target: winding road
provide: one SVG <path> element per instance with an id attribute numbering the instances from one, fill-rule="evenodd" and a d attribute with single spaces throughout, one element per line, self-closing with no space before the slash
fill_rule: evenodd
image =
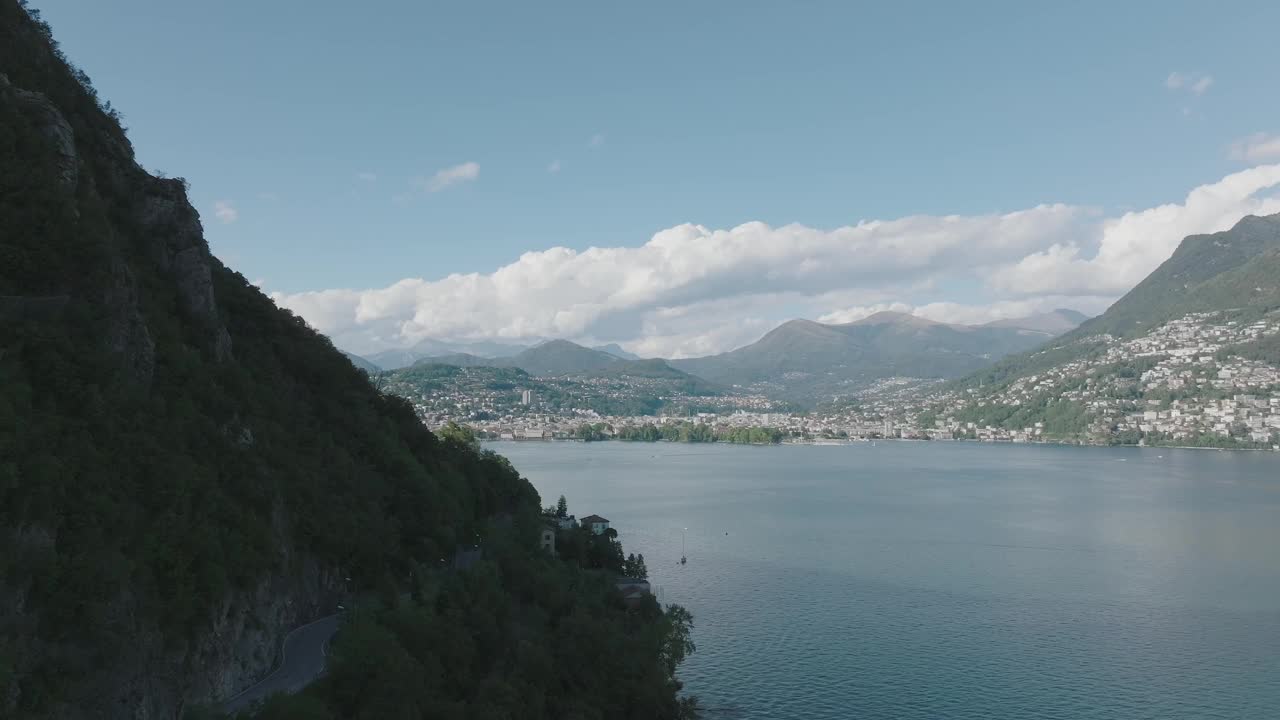
<path id="1" fill-rule="evenodd" d="M 265 678 L 223 703 L 221 710 L 227 714 L 237 713 L 277 693 L 293 693 L 302 689 L 315 680 L 323 673 L 327 658 L 328 644 L 338 629 L 340 616 L 335 614 L 296 628 L 286 635 L 283 645 L 280 665 Z"/>

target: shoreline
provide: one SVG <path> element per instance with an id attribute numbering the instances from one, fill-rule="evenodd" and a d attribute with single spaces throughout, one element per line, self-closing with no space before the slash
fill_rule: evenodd
<path id="1" fill-rule="evenodd" d="M 990 441 L 969 439 L 934 440 L 919 438 L 864 438 L 854 439 L 785 441 L 777 443 L 687 442 L 664 440 L 645 441 L 607 440 L 588 441 L 569 438 L 545 438 L 541 439 L 481 439 L 482 444 L 508 444 L 571 443 L 588 444 L 592 443 L 638 445 L 668 444 L 673 445 L 715 445 L 745 447 L 818 446 L 824 447 L 857 445 L 878 442 L 909 443 L 960 443 L 986 445 L 1049 446 L 1126 449 L 1167 449 L 1227 452 L 1251 452 L 1280 453 L 1280 448 L 1223 448 L 1207 446 L 1106 444 L 1064 441 L 1052 441 L 1016 442 L 1009 440 Z"/>

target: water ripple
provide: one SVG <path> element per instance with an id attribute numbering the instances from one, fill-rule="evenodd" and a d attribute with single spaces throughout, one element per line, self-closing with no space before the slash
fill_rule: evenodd
<path id="1" fill-rule="evenodd" d="M 664 600 L 685 605 L 695 614 L 697 651 L 680 671 L 711 719 L 812 718 L 1131 720 L 1166 718 L 1276 720 L 1280 714 L 1280 459 L 1273 455 L 1218 453 L 1120 451 L 1078 448 L 1028 448 L 922 443 L 841 448 L 700 448 L 696 454 L 674 445 L 632 446 L 617 444 L 499 446 L 547 498 L 565 493 L 579 515 L 597 511 L 611 518 L 628 550 L 643 552 Z M 678 565 L 683 531 L 690 564 Z"/>

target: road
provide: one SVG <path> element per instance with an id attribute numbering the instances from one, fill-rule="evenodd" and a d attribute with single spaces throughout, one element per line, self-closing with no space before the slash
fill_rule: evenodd
<path id="1" fill-rule="evenodd" d="M 264 679 L 223 703 L 221 710 L 227 714 L 237 713 L 277 693 L 293 693 L 302 689 L 320 676 L 324 671 L 329 643 L 339 627 L 339 615 L 331 615 L 295 629 L 288 634 L 284 641 L 280 665 Z"/>

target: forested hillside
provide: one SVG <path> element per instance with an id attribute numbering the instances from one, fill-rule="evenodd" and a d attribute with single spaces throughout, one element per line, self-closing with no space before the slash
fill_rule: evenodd
<path id="1" fill-rule="evenodd" d="M 1237 322 L 1251 322 L 1280 306 L 1280 214 L 1262 217 L 1246 216 L 1228 231 L 1185 237 L 1171 257 L 1101 315 L 1084 322 L 1078 328 L 1035 350 L 1011 355 L 961 381 L 962 386 L 999 383 L 1068 362 L 1102 357 L 1113 340 L 1137 338 L 1167 322 L 1192 313 L 1223 312 Z"/>
<path id="2" fill-rule="evenodd" d="M 555 562 L 536 549 L 540 499 L 509 463 L 461 439 L 441 440 L 425 430 L 404 400 L 380 395 L 331 343 L 210 255 L 183 180 L 156 177 L 137 166 L 118 114 L 95 94 L 87 76 L 67 63 L 45 24 L 14 0 L 0 0 L 0 718 L 172 718 L 198 707 L 212 708 L 271 668 L 286 630 L 344 606 L 360 609 L 335 641 L 333 667 L 321 687 L 267 710 L 277 717 L 676 717 L 682 712 L 673 671 L 687 647 L 687 617 L 666 615 L 652 602 L 628 614 L 602 570 Z M 483 562 L 463 575 L 447 575 L 441 559 L 480 537 L 493 543 Z"/>

